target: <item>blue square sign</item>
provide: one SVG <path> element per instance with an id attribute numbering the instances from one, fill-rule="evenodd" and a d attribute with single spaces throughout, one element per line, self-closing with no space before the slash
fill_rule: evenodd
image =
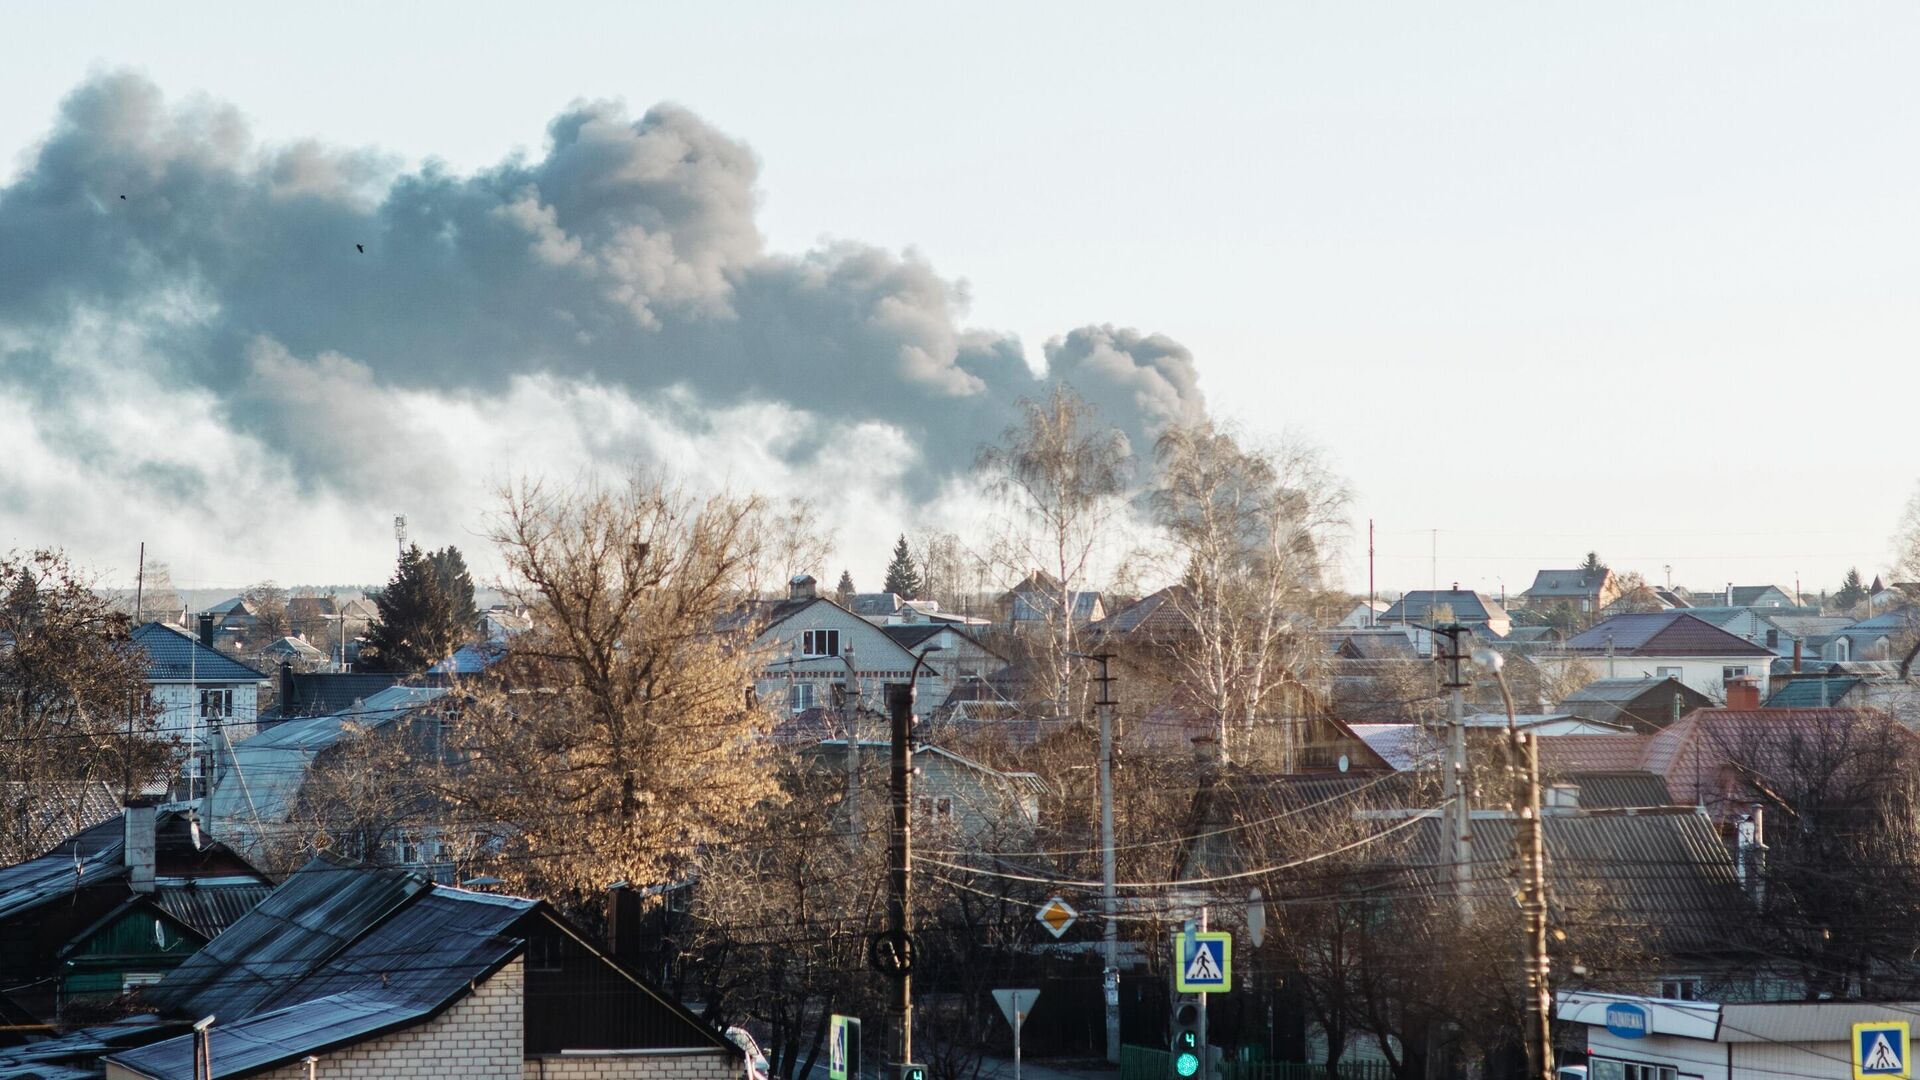
<path id="1" fill-rule="evenodd" d="M 1876 1078 L 1895 1078 L 1909 1080 L 1911 1073 L 1909 1058 L 1909 1024 L 1903 1021 L 1857 1023 L 1853 1025 L 1853 1074 L 1856 1080 L 1872 1080 Z"/>

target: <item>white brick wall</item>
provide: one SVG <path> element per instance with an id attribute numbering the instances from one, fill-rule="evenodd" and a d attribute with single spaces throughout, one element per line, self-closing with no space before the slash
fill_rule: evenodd
<path id="1" fill-rule="evenodd" d="M 436 1018 L 428 1022 L 321 1056 L 316 1074 L 325 1080 L 374 1080 L 379 1077 L 400 1080 L 459 1077 L 517 1080 L 522 1076 L 524 979 L 522 961 L 516 959 Z M 307 1066 L 297 1063 L 261 1075 L 267 1080 L 306 1080 Z"/>
<path id="2" fill-rule="evenodd" d="M 739 1080 L 744 1074 L 744 1065 L 737 1057 L 720 1050 L 683 1054 L 656 1054 L 554 1055 L 529 1058 L 524 1062 L 524 1080 Z"/>

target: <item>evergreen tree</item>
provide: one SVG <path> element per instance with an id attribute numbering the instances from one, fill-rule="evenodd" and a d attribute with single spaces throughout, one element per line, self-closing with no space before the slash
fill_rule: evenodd
<path id="1" fill-rule="evenodd" d="M 1834 595 L 1834 600 L 1842 610 L 1851 609 L 1864 601 L 1869 595 L 1856 568 L 1850 568 L 1844 579 L 1842 588 Z"/>
<path id="2" fill-rule="evenodd" d="M 402 556 L 394 577 L 387 586 L 371 595 L 379 616 L 369 629 L 361 654 L 361 667 L 366 670 L 418 674 L 449 655 L 464 637 L 456 620 L 456 601 L 443 588 L 434 563 L 414 544 Z"/>
<path id="3" fill-rule="evenodd" d="M 456 547 L 450 545 L 426 556 L 434 571 L 441 589 L 447 596 L 452 607 L 454 618 L 463 638 L 478 632 L 479 616 L 475 599 L 475 586 L 462 555 Z"/>
<path id="4" fill-rule="evenodd" d="M 844 606 L 856 594 L 857 590 L 849 571 L 844 569 L 836 587 L 836 597 Z"/>
<path id="5" fill-rule="evenodd" d="M 1607 570 L 1606 565 L 1601 561 L 1595 551 L 1590 551 L 1580 569 L 1587 573 L 1597 573 Z"/>
<path id="6" fill-rule="evenodd" d="M 898 539 L 885 575 L 884 590 L 897 595 L 904 599 L 917 599 L 922 589 L 922 579 L 906 538 L 903 533 Z"/>

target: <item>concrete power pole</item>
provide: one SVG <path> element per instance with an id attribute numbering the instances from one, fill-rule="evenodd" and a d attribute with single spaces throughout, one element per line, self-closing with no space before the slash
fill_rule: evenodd
<path id="1" fill-rule="evenodd" d="M 1463 637 L 1471 632 L 1458 623 L 1434 628 L 1434 634 L 1446 642 L 1447 652 L 1440 657 L 1445 663 L 1445 684 L 1449 691 L 1449 717 L 1443 775 L 1443 790 L 1447 811 L 1448 854 L 1455 899 L 1463 913 L 1470 910 L 1472 875 L 1471 809 L 1470 788 L 1465 769 L 1466 752 L 1463 691 L 1467 683 L 1464 664 L 1466 657 Z"/>
<path id="2" fill-rule="evenodd" d="M 887 683 L 886 694 L 891 730 L 892 829 L 890 836 L 890 864 L 888 910 L 888 933 L 893 940 L 910 949 L 909 895 L 911 864 L 912 749 L 910 744 L 914 695 L 914 683 Z M 903 973 L 895 975 L 896 1066 L 913 1063 L 911 975 Z"/>
<path id="3" fill-rule="evenodd" d="M 1099 776 L 1101 807 L 1101 831 L 1104 965 L 1103 982 L 1106 1058 L 1117 1065 L 1120 1059 L 1119 971 L 1117 961 L 1117 903 L 1113 784 L 1112 777 L 1113 738 L 1112 721 L 1114 703 L 1110 694 L 1109 654 L 1102 653 L 1091 657 L 1099 664 L 1099 696 L 1096 702 L 1099 726 L 1100 751 Z"/>
<path id="4" fill-rule="evenodd" d="M 1542 828 L 1537 738 L 1510 728 L 1515 759 L 1516 783 L 1515 801 L 1519 819 L 1516 842 L 1522 885 L 1521 907 L 1525 921 L 1526 1037 L 1530 1077 L 1536 1080 L 1554 1080 L 1554 1065 L 1550 1029 L 1551 1007 L 1547 945 L 1547 916 L 1544 842 Z"/>

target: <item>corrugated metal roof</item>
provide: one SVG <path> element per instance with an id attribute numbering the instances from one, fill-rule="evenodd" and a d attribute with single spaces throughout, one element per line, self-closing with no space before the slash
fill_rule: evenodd
<path id="1" fill-rule="evenodd" d="M 1423 623 L 1429 620 L 1434 609 L 1443 606 L 1450 609 L 1454 618 L 1463 622 L 1482 622 L 1509 618 L 1506 611 L 1494 600 L 1471 590 L 1413 590 L 1406 593 L 1389 608 L 1379 621 L 1384 623 L 1397 621 Z"/>
<path id="2" fill-rule="evenodd" d="M 1812 678 L 1793 678 L 1765 701 L 1765 708 L 1818 708 L 1839 705 L 1848 693 L 1863 683 L 1861 678 L 1849 676 L 1832 677 L 1817 676 Z"/>
<path id="3" fill-rule="evenodd" d="M 71 895 L 79 889 L 98 886 L 121 878 L 127 873 L 121 858 L 122 846 L 118 841 L 93 853 L 59 851 L 0 870 L 0 919 L 8 918 Z"/>
<path id="4" fill-rule="evenodd" d="M 1094 635 L 1140 635 L 1146 637 L 1182 635 L 1190 632 L 1192 624 L 1183 609 L 1187 606 L 1187 589 L 1177 585 L 1159 590 L 1090 625 L 1087 630 Z"/>
<path id="5" fill-rule="evenodd" d="M 131 641 L 148 655 L 146 677 L 148 681 L 185 681 L 190 679 L 196 683 L 257 683 L 266 679 L 263 674 L 203 644 L 193 635 L 168 623 L 150 622 L 133 629 Z"/>
<path id="6" fill-rule="evenodd" d="M 1556 776 L 1581 771 L 1633 771 L 1642 769 L 1650 735 L 1573 735 L 1541 740 L 1538 745 L 1543 774 Z"/>
<path id="7" fill-rule="evenodd" d="M 1617 615 L 1607 619 L 1568 640 L 1562 647 L 1566 652 L 1596 655 L 1613 654 L 1623 656 L 1705 656 L 1709 657 L 1772 656 L 1772 651 L 1719 628 L 1686 612 L 1676 611 Z"/>
<path id="8" fill-rule="evenodd" d="M 178 1015 L 241 1017 L 255 1012 L 303 978 L 426 885 L 403 871 L 360 867 L 322 855 L 293 875 L 265 900 L 146 992 L 145 999 L 164 1011 Z"/>
<path id="9" fill-rule="evenodd" d="M 1569 773 L 1557 779 L 1578 786 L 1578 805 L 1583 809 L 1613 809 L 1667 807 L 1674 805 L 1671 795 L 1663 778 L 1646 770 L 1583 770 Z"/>
<path id="10" fill-rule="evenodd" d="M 222 932 L 265 900 L 275 889 L 270 883 L 205 885 L 190 882 L 183 885 L 162 884 L 156 889 L 154 900 L 159 907 L 206 937 L 211 938 Z"/>
<path id="11" fill-rule="evenodd" d="M 1438 761 L 1441 754 L 1441 740 L 1421 724 L 1350 724 L 1349 729 L 1392 768 L 1399 771 L 1421 768 Z"/>

